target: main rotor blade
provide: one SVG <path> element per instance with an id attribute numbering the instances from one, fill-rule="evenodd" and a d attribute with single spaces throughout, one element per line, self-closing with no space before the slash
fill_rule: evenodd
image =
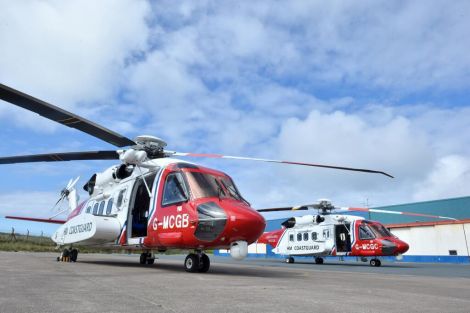
<path id="1" fill-rule="evenodd" d="M 217 154 L 211 154 L 189 153 L 185 153 L 170 151 L 164 151 L 169 156 L 195 157 L 212 158 L 220 158 L 242 160 L 257 161 L 275 163 L 306 166 L 315 167 L 334 169 L 352 171 L 371 173 L 380 174 L 393 178 L 395 178 L 389 174 L 382 171 L 371 170 L 367 169 L 356 168 L 337 166 L 318 164 L 311 163 L 297 162 L 277 160 L 257 158 L 244 157 L 236 156 L 229 156 Z"/>
<path id="2" fill-rule="evenodd" d="M 113 150 L 108 150 L 106 151 L 92 151 L 78 152 L 56 153 L 43 154 L 27 155 L 20 156 L 0 157 L 0 164 L 28 163 L 31 162 L 53 162 L 62 161 L 85 160 L 112 160 L 119 159 L 119 156 L 117 152 Z"/>
<path id="3" fill-rule="evenodd" d="M 399 211 L 383 210 L 379 209 L 359 208 L 339 208 L 334 212 L 343 211 L 352 211 L 369 212 L 378 213 L 389 214 L 404 215 L 411 216 L 424 217 L 440 219 L 459 220 L 451 217 L 432 215 L 419 213 L 407 212 Z"/>
<path id="4" fill-rule="evenodd" d="M 256 211 L 261 212 L 273 212 L 290 211 L 294 211 L 307 210 L 310 208 L 307 206 L 299 206 L 295 207 L 287 207 L 273 208 L 259 209 Z"/>
<path id="5" fill-rule="evenodd" d="M 53 105 L 24 93 L 2 84 L 0 84 L 0 99 L 38 114 L 53 121 L 57 122 L 69 127 L 77 129 L 118 147 L 122 147 L 135 145 L 136 143 L 130 139 L 84 118 Z"/>

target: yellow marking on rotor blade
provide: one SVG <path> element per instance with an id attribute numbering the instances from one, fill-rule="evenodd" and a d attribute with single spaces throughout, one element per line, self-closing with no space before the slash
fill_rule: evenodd
<path id="1" fill-rule="evenodd" d="M 53 160 L 58 161 L 63 161 L 63 160 L 60 156 L 56 155 L 53 155 L 51 156 Z"/>
<path id="2" fill-rule="evenodd" d="M 80 122 L 80 120 L 74 117 L 70 117 L 72 118 L 62 119 L 64 120 L 59 120 L 58 122 L 66 125 L 75 124 Z"/>

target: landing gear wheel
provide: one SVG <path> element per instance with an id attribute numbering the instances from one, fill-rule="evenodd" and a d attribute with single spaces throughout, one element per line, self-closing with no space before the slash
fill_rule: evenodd
<path id="1" fill-rule="evenodd" d="M 144 265 L 145 264 L 147 263 L 147 258 L 148 254 L 146 253 L 141 253 L 140 258 L 140 264 Z"/>
<path id="2" fill-rule="evenodd" d="M 319 257 L 315 257 L 315 263 L 318 264 L 323 264 L 324 262 L 323 258 Z"/>
<path id="3" fill-rule="evenodd" d="M 370 261 L 370 265 L 373 266 L 377 267 L 381 266 L 381 261 L 378 259 L 371 259 Z"/>
<path id="4" fill-rule="evenodd" d="M 78 250 L 76 249 L 72 249 L 70 252 L 70 261 L 72 262 L 76 262 L 78 257 Z"/>
<path id="5" fill-rule="evenodd" d="M 155 257 L 152 257 L 152 256 L 150 253 L 149 256 L 147 259 L 147 264 L 149 265 L 153 265 L 155 261 Z"/>
<path id="6" fill-rule="evenodd" d="M 64 249 L 62 253 L 60 258 L 62 262 L 70 262 L 70 255 L 71 253 L 69 249 Z"/>
<path id="7" fill-rule="evenodd" d="M 192 254 L 188 254 L 186 258 L 184 263 L 184 267 L 187 272 L 197 272 L 199 268 L 199 259 L 198 255 L 191 253 Z"/>
<path id="8" fill-rule="evenodd" d="M 285 260 L 286 263 L 294 263 L 295 261 L 293 257 L 287 257 Z"/>
<path id="9" fill-rule="evenodd" d="M 210 267 L 210 261 L 209 257 L 205 254 L 202 254 L 199 259 L 199 265 L 198 272 L 204 273 L 208 271 Z"/>

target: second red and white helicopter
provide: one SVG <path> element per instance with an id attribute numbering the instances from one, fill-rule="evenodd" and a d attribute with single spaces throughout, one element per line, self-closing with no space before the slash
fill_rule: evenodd
<path id="1" fill-rule="evenodd" d="M 409 250 L 409 245 L 394 235 L 382 223 L 365 219 L 359 216 L 344 214 L 353 211 L 382 213 L 387 214 L 397 214 L 455 220 L 455 218 L 415 213 L 363 208 L 338 208 L 333 206 L 329 200 L 322 199 L 315 204 L 286 208 L 259 209 L 258 212 L 273 212 L 299 210 L 316 210 L 317 214 L 298 217 L 292 217 L 283 222 L 281 229 L 265 233 L 259 238 L 258 243 L 268 244 L 273 247 L 272 251 L 277 254 L 286 256 L 285 261 L 289 263 L 294 263 L 294 256 L 310 256 L 314 258 L 316 264 L 323 264 L 325 256 L 351 256 L 360 257 L 364 262 L 370 257 L 370 266 L 381 266 L 380 256 L 396 256 L 399 260 L 402 254 Z"/>

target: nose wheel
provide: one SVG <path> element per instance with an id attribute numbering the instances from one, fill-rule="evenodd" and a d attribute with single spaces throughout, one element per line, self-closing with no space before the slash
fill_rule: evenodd
<path id="1" fill-rule="evenodd" d="M 203 273 L 208 271 L 210 267 L 210 260 L 208 256 L 204 253 L 190 253 L 192 254 L 188 254 L 184 262 L 184 267 L 187 272 L 199 272 Z"/>
<path id="2" fill-rule="evenodd" d="M 315 264 L 322 264 L 324 263 L 324 259 L 320 257 L 315 257 Z"/>
<path id="3" fill-rule="evenodd" d="M 381 261 L 378 259 L 371 259 L 370 261 L 370 265 L 373 266 L 377 267 L 381 266 Z"/>
<path id="4" fill-rule="evenodd" d="M 295 261 L 293 257 L 287 257 L 285 260 L 286 263 L 294 263 Z"/>

